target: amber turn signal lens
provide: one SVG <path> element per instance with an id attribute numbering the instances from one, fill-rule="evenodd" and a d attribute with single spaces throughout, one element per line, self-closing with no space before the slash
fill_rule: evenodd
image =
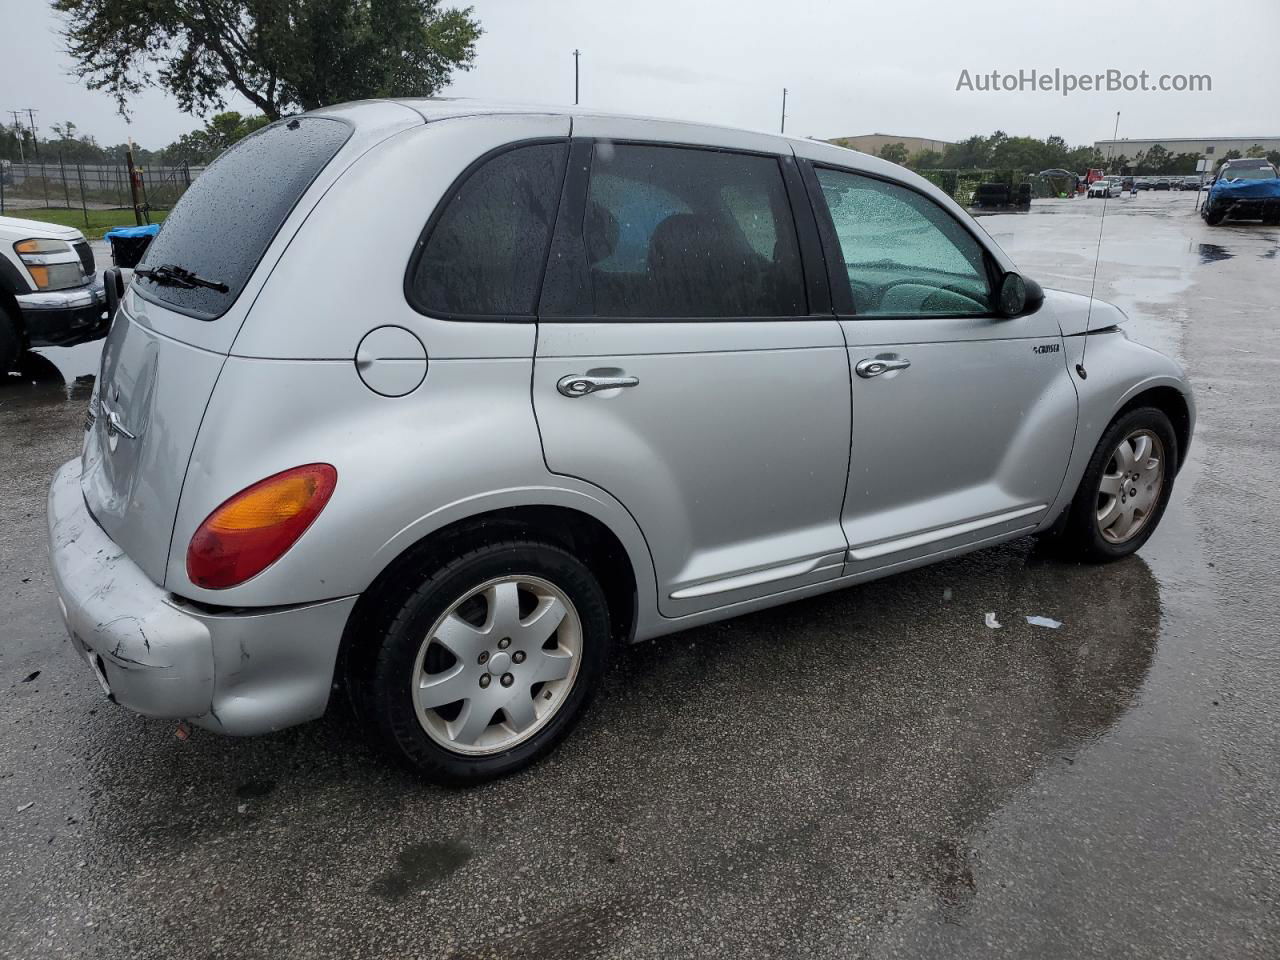
<path id="1" fill-rule="evenodd" d="M 192 537 L 187 554 L 187 572 L 192 583 L 207 589 L 224 589 L 245 582 L 279 559 L 302 535 L 326 505 L 336 485 L 337 473 L 333 465 L 317 463 L 296 467 L 264 479 L 228 499 L 208 516 Z"/>

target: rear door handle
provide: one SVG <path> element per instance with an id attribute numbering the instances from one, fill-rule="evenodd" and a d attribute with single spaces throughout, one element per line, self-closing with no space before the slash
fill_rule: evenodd
<path id="1" fill-rule="evenodd" d="M 858 362 L 855 367 L 856 374 L 863 378 L 873 378 L 887 372 L 909 368 L 911 364 L 910 360 L 904 358 L 892 359 L 878 357 L 864 359 Z"/>
<path id="2" fill-rule="evenodd" d="M 570 398 L 582 397 L 592 393 L 612 389 L 636 387 L 639 382 L 638 377 L 622 376 L 568 375 L 560 379 L 557 383 L 557 389 L 563 395 Z"/>

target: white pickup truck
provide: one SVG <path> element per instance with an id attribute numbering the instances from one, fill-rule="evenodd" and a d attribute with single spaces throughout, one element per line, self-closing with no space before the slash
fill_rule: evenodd
<path id="1" fill-rule="evenodd" d="M 96 272 L 93 251 L 81 232 L 73 228 L 18 218 L 0 217 L 0 377 L 12 369 L 23 351 L 38 346 L 67 346 L 104 337 L 109 327 L 103 281 Z"/>

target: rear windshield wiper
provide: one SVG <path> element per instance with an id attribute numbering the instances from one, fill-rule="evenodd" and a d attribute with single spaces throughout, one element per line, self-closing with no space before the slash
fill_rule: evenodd
<path id="1" fill-rule="evenodd" d="M 204 278 L 184 268 L 173 264 L 163 264 L 154 268 L 136 268 L 134 274 L 161 285 L 166 285 L 189 289 L 201 287 L 224 293 L 229 293 L 229 287 L 224 283 Z"/>

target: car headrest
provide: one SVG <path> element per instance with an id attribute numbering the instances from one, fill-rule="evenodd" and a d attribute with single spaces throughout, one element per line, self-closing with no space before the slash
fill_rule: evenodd
<path id="1" fill-rule="evenodd" d="M 647 261 L 651 273 L 684 272 L 694 261 L 709 259 L 715 250 L 722 249 L 726 239 L 710 217 L 691 213 L 670 215 L 656 227 L 650 239 Z"/>

